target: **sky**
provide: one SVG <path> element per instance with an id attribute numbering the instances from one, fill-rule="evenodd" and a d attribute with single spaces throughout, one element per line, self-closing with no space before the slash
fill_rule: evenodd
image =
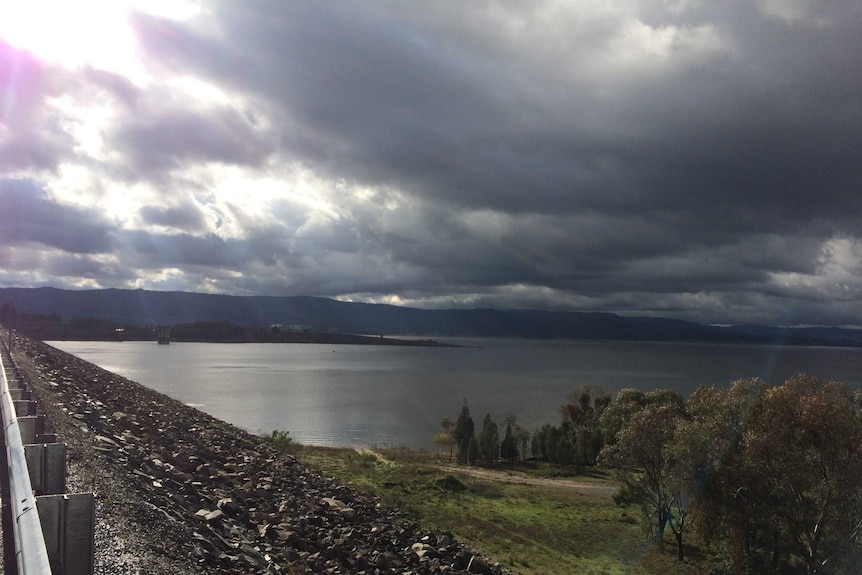
<path id="1" fill-rule="evenodd" d="M 427 308 L 526 308 L 669 317 L 708 323 L 862 326 L 862 3 L 857 0 L 666 0 L 472 1 L 114 0 L 13 0 L 0 3 L 0 287 L 120 288 L 248 295 L 308 295 Z"/>

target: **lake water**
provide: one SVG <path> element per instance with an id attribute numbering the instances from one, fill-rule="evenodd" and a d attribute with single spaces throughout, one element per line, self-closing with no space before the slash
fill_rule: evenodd
<path id="1" fill-rule="evenodd" d="M 807 373 L 824 380 L 839 380 L 855 387 L 862 386 L 862 349 L 623 342 L 588 342 L 494 339 L 444 340 L 470 347 L 443 348 L 296 344 L 238 344 L 126 342 L 48 342 L 53 346 L 196 407 L 220 419 L 257 434 L 286 429 L 298 441 L 309 444 L 340 446 L 404 445 L 427 447 L 443 416 L 456 419 L 465 397 L 478 428 L 486 411 L 499 423 L 506 412 L 513 412 L 529 432 L 544 423 L 559 423 L 559 409 L 569 391 L 583 384 L 602 384 L 611 394 L 628 387 L 646 390 L 667 387 L 687 395 L 699 385 L 725 385 L 737 378 L 757 377 L 776 384 L 797 373 Z"/>

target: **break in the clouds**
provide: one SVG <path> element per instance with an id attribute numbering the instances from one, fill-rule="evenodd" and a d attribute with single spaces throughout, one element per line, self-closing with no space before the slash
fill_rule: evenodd
<path id="1" fill-rule="evenodd" d="M 668 316 L 707 322 L 862 325 L 862 5 L 855 1 L 819 3 L 779 0 L 721 3 L 692 0 L 598 2 L 303 2 L 276 0 L 102 4 L 88 0 L 57 39 L 39 32 L 39 13 L 0 7 L 0 49 L 0 284 L 23 286 L 150 288 L 240 294 L 313 295 L 431 307 L 525 307 Z"/>

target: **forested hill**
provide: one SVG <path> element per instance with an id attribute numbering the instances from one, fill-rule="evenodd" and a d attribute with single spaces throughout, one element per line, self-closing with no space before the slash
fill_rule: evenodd
<path id="1" fill-rule="evenodd" d="M 611 340 L 753 343 L 778 343 L 792 345 L 862 346 L 862 330 L 831 328 L 784 328 L 764 326 L 711 326 L 670 319 L 620 316 L 608 313 L 592 313 L 481 309 L 461 310 L 427 310 L 378 304 L 353 303 L 315 297 L 246 297 L 178 292 L 115 289 L 76 291 L 51 288 L 0 288 L 0 304 L 23 313 L 57 316 L 61 319 L 94 318 L 132 325 L 178 324 L 200 321 L 225 321 L 240 325 L 253 326 L 277 324 L 302 327 L 318 331 L 338 331 L 347 333 L 428 336 L 558 338 Z"/>

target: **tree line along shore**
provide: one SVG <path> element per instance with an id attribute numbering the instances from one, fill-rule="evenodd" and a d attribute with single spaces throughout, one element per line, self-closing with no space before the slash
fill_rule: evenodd
<path id="1" fill-rule="evenodd" d="M 862 573 L 862 393 L 838 382 L 822 382 L 811 376 L 799 375 L 775 386 L 756 379 L 737 380 L 724 387 L 700 387 L 688 399 L 671 390 L 642 391 L 625 388 L 613 399 L 598 386 L 585 386 L 570 393 L 560 410 L 560 423 L 541 426 L 532 435 L 520 427 L 512 413 L 503 417 L 503 435 L 489 413 L 476 428 L 466 398 L 457 419 L 444 418 L 433 442 L 463 465 L 491 465 L 533 458 L 553 465 L 608 469 L 621 487 L 613 499 L 620 507 L 637 509 L 645 534 L 660 546 L 669 538 L 681 563 L 690 542 L 709 559 L 712 573 Z"/>
<path id="2" fill-rule="evenodd" d="M 427 338 L 414 338 L 410 339 L 387 337 L 383 335 L 367 335 L 347 333 L 336 330 L 315 330 L 305 326 L 275 324 L 263 326 L 240 325 L 227 321 L 195 321 L 160 326 L 150 325 L 130 325 L 107 319 L 93 318 L 79 318 L 63 319 L 57 314 L 31 314 L 18 311 L 9 301 L 0 306 L 0 321 L 9 328 L 13 328 L 34 339 L 44 341 L 58 340 L 77 341 L 156 341 L 160 339 L 160 332 L 169 334 L 167 341 L 221 343 L 301 343 L 441 347 L 458 347 Z"/>

